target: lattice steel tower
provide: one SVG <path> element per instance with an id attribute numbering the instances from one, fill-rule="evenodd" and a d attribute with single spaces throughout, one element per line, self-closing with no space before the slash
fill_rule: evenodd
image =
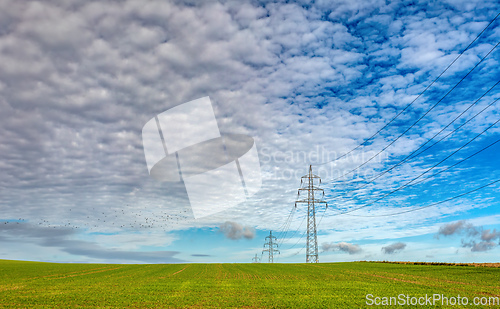
<path id="1" fill-rule="evenodd" d="M 322 199 L 324 196 L 324 191 L 315 185 L 315 180 L 318 185 L 321 184 L 321 179 L 319 176 L 312 174 L 312 168 L 310 165 L 308 175 L 302 176 L 301 179 L 301 187 L 298 192 L 299 198 L 302 191 L 307 191 L 307 199 L 297 199 L 295 206 L 298 203 L 308 203 L 307 224 L 306 263 L 319 263 L 318 252 L 317 233 L 316 229 L 315 210 L 315 205 L 317 204 L 324 203 L 328 207 L 327 203 Z M 321 199 L 316 199 L 318 198 L 314 197 L 319 195 L 314 193 L 320 191 L 322 195 Z M 304 181 L 305 178 L 308 181 Z"/>
<path id="2" fill-rule="evenodd" d="M 277 238 L 272 235 L 272 231 L 270 231 L 270 235 L 265 238 L 266 239 L 266 243 L 264 245 L 264 249 L 262 252 L 262 253 L 267 252 L 269 252 L 269 263 L 273 263 L 274 253 L 274 252 L 278 252 L 279 255 L 279 250 L 277 249 L 278 245 L 276 239 Z M 267 245 L 267 249 L 265 249 L 266 247 Z"/>
<path id="3" fill-rule="evenodd" d="M 252 263 L 260 263 L 260 259 L 257 254 L 254 255 L 256 256 L 252 258 Z"/>

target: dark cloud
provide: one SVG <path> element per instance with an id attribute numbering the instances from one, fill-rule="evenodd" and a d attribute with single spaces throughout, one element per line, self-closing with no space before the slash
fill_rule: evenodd
<path id="1" fill-rule="evenodd" d="M 490 229 L 486 229 L 481 232 L 481 240 L 486 241 L 491 241 L 497 239 L 499 239 L 500 241 L 500 231 L 497 232 L 496 229 L 492 229 L 494 230 L 490 232 Z"/>
<path id="2" fill-rule="evenodd" d="M 441 226 L 438 232 L 438 235 L 442 235 L 447 236 L 452 235 L 458 232 L 462 231 L 463 228 L 465 224 L 465 222 L 463 219 L 462 221 L 458 221 L 454 223 L 444 224 L 446 225 Z"/>
<path id="3" fill-rule="evenodd" d="M 55 239 L 64 238 L 76 234 L 75 230 L 70 228 L 60 227 L 55 228 L 53 227 L 41 227 L 28 223 L 24 222 L 6 221 L 0 221 L 0 235 L 13 236 L 26 238 L 43 239 Z"/>
<path id="4" fill-rule="evenodd" d="M 443 235 L 447 236 L 455 234 L 465 234 L 465 238 L 461 240 L 462 245 L 461 246 L 465 248 L 471 248 L 471 252 L 484 252 L 496 247 L 497 243 L 494 242 L 494 240 L 500 240 L 500 232 L 497 232 L 496 229 L 491 230 L 489 229 L 484 230 L 483 227 L 476 227 L 470 223 L 468 224 L 463 220 L 448 224 L 446 224 L 439 229 L 438 235 Z"/>
<path id="5" fill-rule="evenodd" d="M 146 263 L 180 263 L 185 261 L 172 257 L 180 253 L 176 251 L 127 251 L 104 248 L 93 243 L 85 242 L 79 242 L 81 243 L 76 243 L 70 247 L 66 247 L 62 248 L 62 251 L 79 256 L 85 256 L 91 258 L 118 261 L 132 261 Z"/>
<path id="6" fill-rule="evenodd" d="M 467 248 L 471 248 L 471 251 L 474 252 L 482 252 L 487 251 L 495 247 L 496 245 L 496 243 L 489 241 L 482 241 L 478 243 L 475 241 L 465 242 L 463 239 L 462 242 L 462 247 Z"/>
<path id="7" fill-rule="evenodd" d="M 406 248 L 406 244 L 401 242 L 397 242 L 387 246 L 381 248 L 382 252 L 386 254 L 393 254 L 401 251 Z"/>
<path id="8" fill-rule="evenodd" d="M 192 257 L 211 257 L 211 255 L 203 254 L 191 254 Z"/>
<path id="9" fill-rule="evenodd" d="M 173 257 L 180 252 L 172 251 L 129 251 L 112 248 L 105 248 L 93 242 L 75 239 L 70 237 L 78 234 L 72 229 L 66 228 L 42 227 L 22 222 L 10 222 L 7 224 L 0 224 L 0 242 L 5 241 L 23 243 L 31 243 L 43 247 L 55 247 L 64 252 L 77 256 L 81 256 L 96 259 L 100 259 L 118 262 L 164 263 L 177 263 L 185 261 Z"/>
<path id="10" fill-rule="evenodd" d="M 244 226 L 235 222 L 227 221 L 226 222 L 220 225 L 219 229 L 226 237 L 230 239 L 235 240 L 243 238 L 248 239 L 253 239 L 255 236 L 255 229 L 252 227 L 248 226 Z"/>
<path id="11" fill-rule="evenodd" d="M 440 227 L 438 232 L 437 235 L 450 236 L 455 234 L 459 234 L 465 231 L 467 231 L 472 234 L 476 234 L 476 230 L 472 224 L 467 224 L 465 220 L 461 220 L 461 221 L 454 222 L 452 223 L 446 224 Z"/>
<path id="12" fill-rule="evenodd" d="M 321 247 L 323 251 L 339 251 L 347 253 L 351 255 L 360 253 L 362 250 L 360 246 L 356 244 L 353 244 L 345 242 L 340 242 L 338 243 L 323 243 Z"/>

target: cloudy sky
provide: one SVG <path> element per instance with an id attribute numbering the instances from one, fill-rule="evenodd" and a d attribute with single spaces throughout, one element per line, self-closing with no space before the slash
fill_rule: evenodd
<path id="1" fill-rule="evenodd" d="M 250 262 L 254 255 L 262 256 L 263 242 L 271 229 L 278 238 L 280 253 L 277 262 L 304 262 L 306 204 L 294 206 L 299 186 L 310 165 L 321 179 L 328 207 L 318 206 L 317 217 L 320 261 L 397 260 L 464 262 L 498 261 L 500 234 L 500 180 L 498 108 L 500 48 L 494 48 L 500 40 L 500 8 L 496 0 L 402 1 L 365 0 L 361 1 L 321 0 L 283 1 L 16 1 L 3 0 L 0 9 L 0 259 L 72 262 L 145 263 L 207 262 Z M 149 175 L 143 147 L 142 128 L 152 118 L 180 104 L 209 96 L 220 132 L 253 136 L 260 161 L 262 187 L 255 195 L 222 212 L 199 218 L 194 216 L 184 182 L 160 182 Z M 213 162 L 218 155 L 209 151 L 203 155 L 203 162 Z"/>

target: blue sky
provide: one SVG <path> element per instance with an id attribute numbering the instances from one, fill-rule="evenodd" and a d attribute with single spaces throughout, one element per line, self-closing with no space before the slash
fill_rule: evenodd
<path id="1" fill-rule="evenodd" d="M 321 178 L 329 210 L 318 209 L 318 239 L 321 261 L 400 260 L 467 262 L 498 261 L 500 232 L 499 183 L 437 206 L 416 210 L 500 179 L 499 143 L 448 170 L 349 214 L 340 214 L 368 204 L 418 176 L 475 137 L 499 119 L 498 103 L 483 109 L 500 97 L 497 85 L 480 100 L 474 102 L 499 81 L 499 49 L 494 49 L 454 90 L 444 97 L 500 40 L 500 19 L 495 20 L 472 46 L 416 101 L 417 97 L 500 12 L 497 1 L 253 1 L 176 1 L 43 1 L 1 1 L 0 10 L 0 259 L 70 262 L 143 263 L 212 262 L 250 262 L 254 254 L 260 255 L 270 229 L 278 237 L 281 251 L 277 262 L 304 262 L 305 206 L 300 204 L 287 224 L 301 180 L 310 163 Z M 154 116 L 176 106 L 209 95 L 220 131 L 252 136 L 258 149 L 263 183 L 259 193 L 225 212 L 194 219 L 184 183 L 160 183 L 149 176 L 140 133 L 145 123 Z M 500 134 L 497 124 L 424 176 L 433 175 L 495 142 Z M 434 139 L 439 140 L 467 121 L 465 125 L 425 152 L 354 192 L 365 181 L 394 165 L 420 147 L 471 105 L 470 109 Z M 371 161 L 349 175 L 338 177 L 360 165 L 395 139 L 440 100 L 439 104 L 410 130 Z M 362 147 L 339 160 L 325 164 L 363 143 L 414 100 L 405 112 Z M 416 209 L 402 215 L 383 215 Z"/>

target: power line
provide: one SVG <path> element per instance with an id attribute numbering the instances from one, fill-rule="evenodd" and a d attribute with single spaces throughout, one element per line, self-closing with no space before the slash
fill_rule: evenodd
<path id="1" fill-rule="evenodd" d="M 278 242 L 278 243 L 280 246 L 282 242 L 288 232 L 293 219 L 294 214 L 295 214 L 296 207 L 297 206 L 293 205 L 291 210 L 284 224 L 279 228 L 280 232 L 278 232 L 278 238 L 277 236 Z"/>
<path id="2" fill-rule="evenodd" d="M 368 163 L 392 145 L 411 129 L 427 115 L 451 93 L 459 84 L 487 58 L 500 43 L 500 40 L 472 69 L 464 76 L 460 80 L 460 81 L 453 86 L 443 97 L 428 110 L 418 119 L 413 124 L 400 134 L 397 138 L 392 141 L 381 150 L 374 155 L 369 159 L 355 168 L 344 174 L 332 180 L 333 181 L 340 179 L 348 175 L 357 170 Z"/>
<path id="3" fill-rule="evenodd" d="M 470 47 L 486 30 L 500 15 L 499 12 L 492 21 L 479 33 L 469 45 L 462 51 L 460 53 L 445 69 L 445 70 L 440 73 L 437 78 L 432 81 L 419 95 L 394 117 L 391 120 L 375 133 L 363 142 L 351 150 L 341 156 L 329 161 L 317 164 L 312 165 L 319 166 L 324 165 L 342 159 L 362 146 L 372 139 L 387 127 L 393 122 L 404 112 L 418 99 L 450 68 Z"/>
<path id="4" fill-rule="evenodd" d="M 451 122 L 443 128 L 437 133 L 418 148 L 394 165 L 387 169 L 381 172 L 365 182 L 362 186 L 347 191 L 340 194 L 334 197 L 340 197 L 346 195 L 351 192 L 363 189 L 364 188 L 388 172 L 392 170 L 402 164 L 408 161 L 417 157 L 434 146 L 448 137 L 460 129 L 479 115 L 498 101 L 499 99 L 495 100 L 462 124 L 452 131 L 431 145 L 420 152 L 417 152 L 421 149 L 450 126 L 471 108 L 475 105 L 487 94 L 496 86 L 500 83 L 499 81 L 486 91 L 483 95 L 474 102 Z"/>
<path id="5" fill-rule="evenodd" d="M 469 191 L 450 198 L 428 205 L 414 209 L 398 212 L 389 214 L 377 215 L 368 216 L 362 215 L 354 215 L 346 213 L 342 213 L 333 215 L 332 216 L 340 215 L 344 215 L 345 214 L 350 216 L 363 217 L 375 217 L 392 216 L 411 212 L 427 208 L 441 204 L 461 197 L 475 192 L 499 182 L 500 182 L 500 179 L 498 179 L 494 181 Z"/>
<path id="6" fill-rule="evenodd" d="M 419 181 L 406 185 L 405 188 L 415 186 L 425 181 L 451 169 L 456 166 L 468 160 L 484 151 L 493 146 L 499 142 L 500 142 L 500 139 L 497 139 L 496 141 L 483 148 L 463 159 L 454 164 L 431 175 L 430 175 Z"/>
<path id="7" fill-rule="evenodd" d="M 293 248 L 298 244 L 299 244 L 302 239 L 303 239 L 307 232 L 306 230 L 305 232 L 303 232 L 301 236 L 294 245 L 293 245 L 289 248 L 286 250 L 291 250 Z M 299 254 L 305 247 L 306 249 L 306 244 L 304 244 L 297 252 L 288 256 L 284 257 L 284 258 L 288 258 Z M 321 223 L 322 217 L 323 219 L 325 212 L 326 214 L 326 208 L 321 218 L 317 226 Z"/>
<path id="8" fill-rule="evenodd" d="M 498 180 L 488 184 L 467 192 L 451 198 L 429 205 L 415 209 L 399 212 L 389 214 L 368 216 L 364 215 L 360 215 L 350 214 L 349 212 L 345 212 L 331 215 L 330 217 L 335 216 L 341 215 L 345 215 L 359 217 L 380 217 L 397 215 L 415 211 L 430 207 L 435 206 L 477 191 L 481 189 L 492 185 L 500 181 Z M 500 139 L 497 139 L 496 141 L 483 148 L 469 156 L 450 166 L 443 170 L 437 172 L 416 183 L 407 186 L 413 186 L 418 184 L 424 181 L 429 178 L 433 177 L 450 169 L 455 166 L 460 164 L 486 150 L 491 147 L 500 142 Z M 305 234 L 305 231 L 297 242 L 291 247 L 286 250 L 289 250 L 293 248 L 301 241 Z M 283 258 L 286 258 L 297 255 L 304 249 L 305 244 L 299 251 L 291 255 Z M 320 225 L 326 213 L 326 208 L 317 225 L 318 226 Z"/>
<path id="9" fill-rule="evenodd" d="M 299 239 L 294 245 L 287 249 L 285 250 L 290 250 L 296 246 L 303 238 L 306 235 L 307 231 L 304 231 Z M 283 257 L 286 258 L 297 255 L 301 251 L 306 247 L 306 245 L 305 243 L 301 249 L 300 248 L 298 252 L 288 256 Z"/>
<path id="10" fill-rule="evenodd" d="M 452 165 L 446 168 L 426 177 L 418 182 L 410 183 L 407 184 L 403 187 L 408 187 L 417 185 L 425 181 L 451 169 L 460 164 L 468 160 L 486 150 L 500 142 L 500 139 L 497 140 L 482 148 L 474 153 Z M 419 155 L 441 141 L 449 136 L 471 121 L 488 108 L 498 101 L 500 99 L 496 99 L 461 125 L 438 141 L 433 144 L 414 156 L 415 157 Z M 325 211 L 319 221 L 318 226 L 319 226 L 326 213 Z M 351 216 L 359 216 L 353 214 L 349 214 L 350 210 L 349 212 L 341 213 L 340 214 L 345 214 Z M 391 215 L 396 215 L 400 213 L 388 214 Z M 339 215 L 339 214 L 335 214 L 331 216 Z M 379 216 L 385 216 L 384 214 Z M 361 217 L 364 216 L 359 215 Z M 407 212 L 400 212 L 405 213 Z"/>
<path id="11" fill-rule="evenodd" d="M 427 179 L 434 177 L 464 162 L 478 154 L 482 152 L 491 147 L 499 142 L 500 142 L 500 139 L 499 139 L 485 147 L 471 155 L 450 166 L 431 175 L 415 183 L 408 185 L 409 186 L 414 186 L 421 183 Z"/>
<path id="12" fill-rule="evenodd" d="M 374 201 L 346 212 L 343 214 L 353 212 L 371 205 L 400 190 L 406 187 L 417 179 L 424 175 L 428 172 L 436 167 L 449 158 L 468 145 L 500 121 L 500 119 L 497 120 L 497 121 L 492 124 L 480 133 L 478 134 L 472 139 L 467 142 L 459 148 L 443 159 L 419 175 L 398 188 L 393 190 L 379 198 L 378 198 Z"/>
<path id="13" fill-rule="evenodd" d="M 306 246 L 306 244 L 303 245 L 305 246 L 303 246 L 296 252 L 286 257 L 287 258 L 298 255 Z"/>
<path id="14" fill-rule="evenodd" d="M 434 84 L 470 47 L 500 15 L 500 12 L 453 61 L 448 66 L 439 76 L 435 79 L 410 103 L 401 111 L 378 131 L 362 143 L 343 155 L 332 160 L 318 164 L 312 164 L 318 166 L 333 162 L 345 157 L 365 144 L 387 127 L 393 122 L 404 112 Z M 478 63 L 435 104 L 428 110 L 415 122 L 388 145 L 372 157 L 354 169 L 332 180 L 333 181 L 340 179 L 360 168 L 391 146 L 425 117 L 439 104 L 479 66 L 495 49 L 500 43 L 499 41 Z M 391 170 L 410 159 L 414 158 L 435 145 L 444 139 L 440 140 L 416 155 L 411 156 L 416 152 L 422 148 L 440 134 L 464 114 L 499 83 L 499 81 L 484 94 L 474 103 L 472 104 L 451 122 L 439 132 L 400 162 L 394 166 L 373 178 L 367 183 L 357 190 L 361 189 Z M 404 185 L 371 203 L 352 210 L 337 214 L 331 216 L 346 214 L 368 206 L 403 188 L 409 186 L 412 182 L 431 170 L 465 147 L 497 123 L 500 119 L 449 156 L 420 175 Z M 314 250 L 312 257 L 318 259 L 315 213 L 313 206 L 314 230 L 313 237 L 315 240 L 311 246 Z M 419 208 L 420 209 L 433 206 L 459 197 L 476 191 L 500 181 L 497 181 L 460 195 L 443 201 Z M 292 210 L 283 226 L 285 230 L 282 234 L 281 244 L 283 242 L 291 224 Z M 309 210 L 308 212 L 308 228 L 306 231 L 308 235 L 308 241 L 295 255 L 299 254 L 307 245 L 306 261 L 309 261 L 309 246 Z M 294 247 L 299 243 L 306 233 L 303 233 L 297 242 L 290 249 Z M 319 226 L 326 212 L 326 208 L 318 223 Z M 484 149 L 467 158 L 468 159 L 473 156 L 484 150 Z M 425 178 L 433 177 L 441 172 L 432 175 Z M 498 141 L 486 147 L 489 148 Z M 452 165 L 456 167 L 460 162 Z M 414 211 L 419 209 L 405 211 L 407 212 Z M 300 227 L 293 235 L 295 235 L 300 228 Z M 310 175 L 312 172 L 310 165 Z M 468 122 L 476 116 L 468 120 Z"/>
<path id="15" fill-rule="evenodd" d="M 326 213 L 327 209 L 326 207 L 321 217 L 320 218 L 319 222 L 318 223 L 318 227 L 320 225 Z"/>
<path id="16" fill-rule="evenodd" d="M 290 247 L 285 250 L 290 250 L 299 244 L 302 239 L 303 239 L 307 232 L 307 230 L 303 232 L 298 240 Z M 307 217 L 308 216 L 304 216 L 304 218 L 301 222 L 298 228 L 291 237 L 288 238 L 292 239 L 295 235 L 300 229 L 303 223 L 306 221 Z M 304 243 L 304 247 L 300 250 L 304 249 L 306 245 Z M 323 216 L 326 211 L 326 208 L 325 211 L 323 214 Z M 296 255 L 295 253 L 294 255 Z M 290 257 L 289 255 L 288 257 Z"/>
<path id="17" fill-rule="evenodd" d="M 295 247 L 303 238 L 306 234 L 307 232 L 307 230 L 305 231 L 301 234 L 301 236 L 296 243 L 286 250 L 289 250 Z"/>
<path id="18" fill-rule="evenodd" d="M 278 237 L 278 244 L 281 246 L 283 243 L 289 231 L 289 228 L 291 224 L 291 219 L 287 229 L 282 235 L 283 236 Z M 297 195 L 300 196 L 300 191 L 306 189 L 306 187 L 304 187 L 306 184 L 303 180 L 306 176 L 302 177 L 301 178 L 301 186 L 298 191 Z M 297 230 L 295 230 L 293 234 L 290 238 L 294 238 L 293 237 L 300 229 L 306 218 L 308 218 L 306 215 L 303 220 L 301 222 Z M 296 201 L 292 209 L 292 210 L 296 210 L 297 206 L 297 202 L 301 202 L 300 201 Z M 324 195 L 324 194 L 323 190 L 319 189 L 320 190 L 323 192 L 323 197 Z M 316 177 L 321 181 L 317 175 Z M 292 217 L 293 219 L 293 215 L 292 213 Z M 327 203 L 325 202 L 324 202 L 325 204 Z"/>
<path id="19" fill-rule="evenodd" d="M 301 222 L 298 227 L 290 237 L 287 237 L 290 239 L 294 237 L 300 229 L 305 221 L 306 221 L 307 217 L 308 216 L 304 216 L 303 220 Z M 284 239 L 282 239 L 281 244 L 284 242 Z M 295 246 L 291 246 L 293 247 L 287 249 L 287 250 L 292 248 Z M 305 235 L 305 232 L 304 233 Z"/>
<path id="20" fill-rule="evenodd" d="M 277 238 L 277 242 L 278 247 L 282 245 L 285 239 L 286 235 L 289 231 L 290 225 L 291 225 L 296 208 L 296 204 L 294 204 L 285 222 L 280 228 L 281 232 L 279 232 L 280 234 Z M 294 236 L 296 232 L 297 231 L 295 231 Z"/>
<path id="21" fill-rule="evenodd" d="M 295 208 L 293 205 L 288 216 L 285 222 L 286 223 L 284 223 L 277 229 L 279 230 L 283 230 L 287 223 L 289 219 L 292 214 L 292 213 L 295 209 Z"/>
<path id="22" fill-rule="evenodd" d="M 341 215 L 345 215 L 357 217 L 376 217 L 393 216 L 406 213 L 412 212 L 438 205 L 461 197 L 475 192 L 499 182 L 500 182 L 500 179 L 499 179 L 469 191 L 447 199 L 425 206 L 414 209 L 393 213 L 388 214 L 376 215 L 370 215 L 372 216 L 364 215 L 357 215 L 349 213 L 361 208 L 331 215 L 330 217 Z M 443 172 L 467 160 L 500 142 L 500 138 L 494 142 L 483 148 L 471 155 L 463 159 L 449 167 L 434 174 L 425 178 L 427 179 Z M 297 245 L 301 241 L 305 234 L 305 231 L 297 242 L 291 247 L 288 249 L 291 249 Z M 298 254 L 304 249 L 306 245 L 304 245 L 299 251 L 287 257 L 294 256 Z M 318 226 L 320 225 L 323 218 L 326 213 L 326 208 L 322 216 L 319 221 Z M 411 185 L 412 186 L 425 181 L 425 179 L 421 180 L 421 181 Z"/>

